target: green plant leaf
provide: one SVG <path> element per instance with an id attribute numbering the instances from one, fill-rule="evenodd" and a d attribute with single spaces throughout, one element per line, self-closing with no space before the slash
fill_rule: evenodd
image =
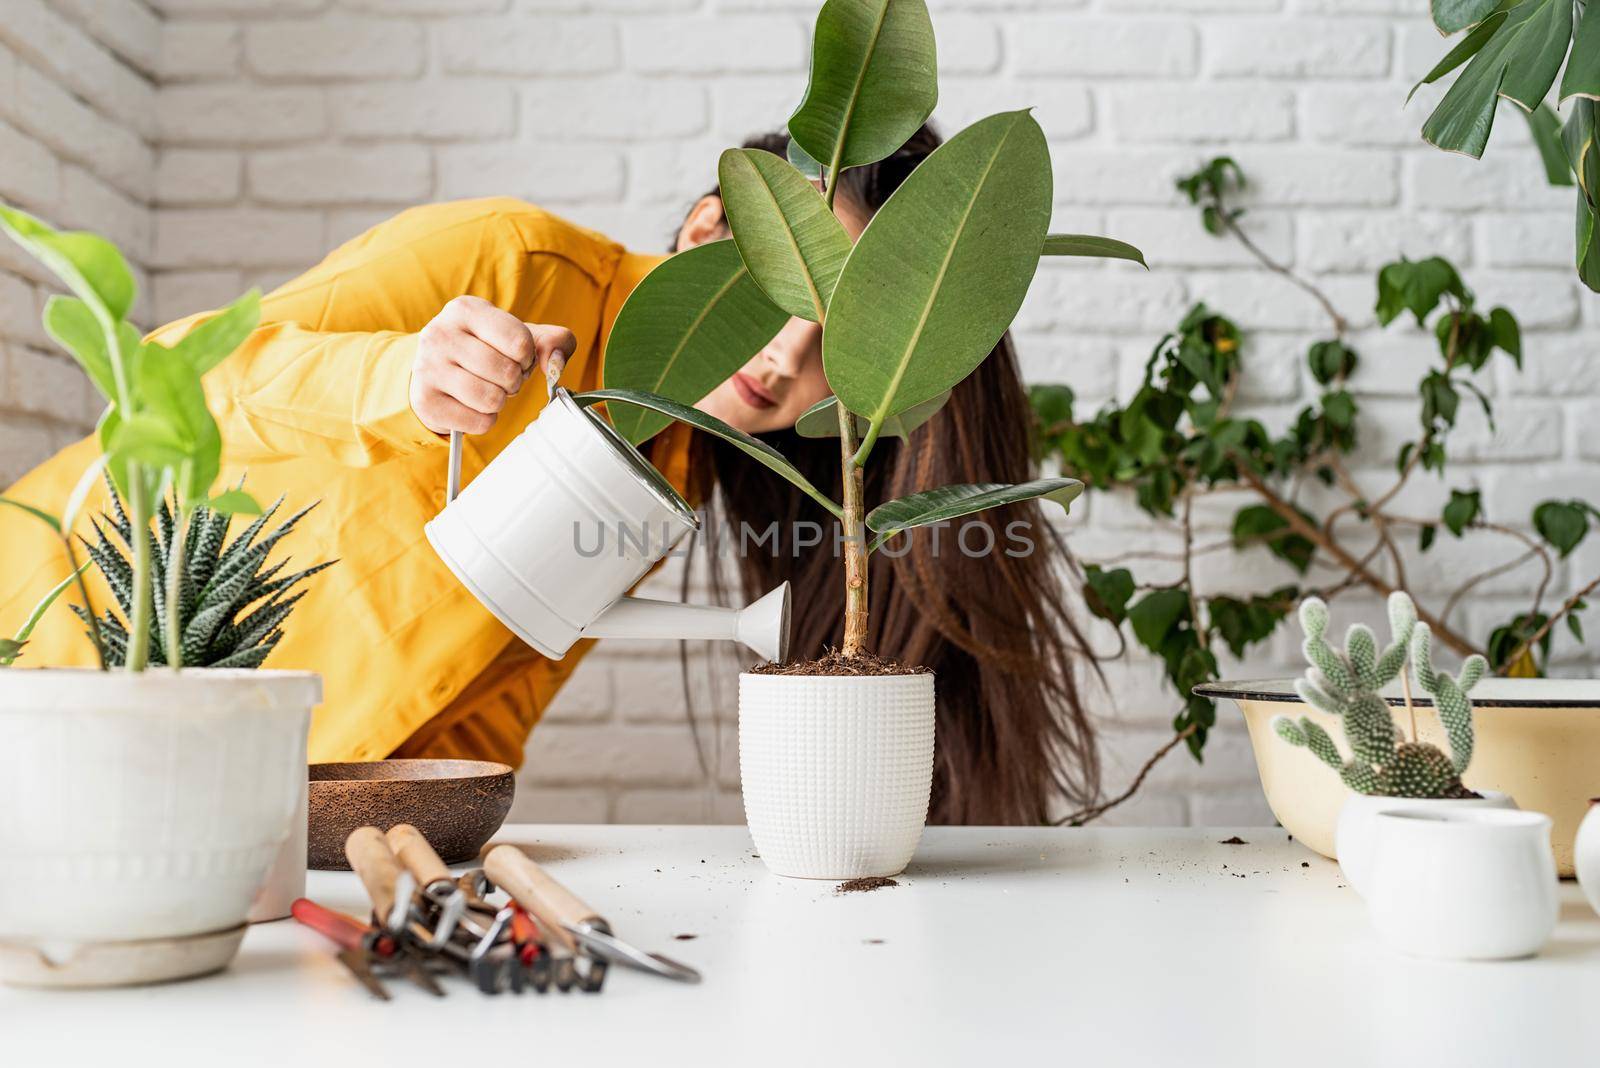
<path id="1" fill-rule="evenodd" d="M 1468 491 L 1452 490 L 1449 499 L 1442 512 L 1442 521 L 1456 538 L 1462 537 L 1467 527 L 1477 520 L 1481 513 L 1481 491 L 1476 490 Z"/>
<path id="2" fill-rule="evenodd" d="M 75 584 L 81 574 L 91 565 L 92 561 L 86 559 L 77 569 L 71 572 L 48 591 L 34 607 L 23 625 L 10 641 L 14 649 L 8 658 L 4 648 L 0 646 L 0 665 L 7 665 L 14 659 L 16 654 L 27 642 L 48 609 L 59 597 Z"/>
<path id="3" fill-rule="evenodd" d="M 1572 97 L 1581 97 L 1593 100 L 1600 99 L 1600 12 L 1600 5 L 1589 2 L 1574 32 L 1572 46 L 1559 92 L 1559 100 L 1564 103 Z"/>
<path id="4" fill-rule="evenodd" d="M 219 430 L 207 406 L 198 370 L 174 351 L 155 347 L 143 354 L 138 366 L 137 390 L 144 408 L 137 418 L 142 421 L 159 420 L 181 446 L 184 454 L 181 462 L 174 467 L 180 501 L 186 509 L 205 502 L 208 492 L 220 469 L 221 441 Z M 163 442 L 146 462 L 152 462 L 168 446 Z"/>
<path id="5" fill-rule="evenodd" d="M 51 271 L 74 293 L 92 308 L 103 310 L 112 321 L 120 321 L 125 318 L 135 299 L 136 287 L 131 271 L 122 255 L 112 243 L 95 234 L 77 231 L 57 231 L 33 216 L 18 210 L 0 206 L 0 228 Z"/>
<path id="6" fill-rule="evenodd" d="M 78 298 L 58 294 L 50 297 L 46 303 L 43 315 L 43 325 L 48 334 L 76 359 L 96 388 L 108 399 L 116 396 L 116 385 L 110 357 L 100 322 L 88 305 Z"/>
<path id="7" fill-rule="evenodd" d="M 1070 510 L 1070 503 L 1083 492 L 1084 486 L 1078 480 L 1067 478 L 1049 478 L 1011 485 L 991 483 L 949 485 L 912 494 L 886 502 L 871 510 L 865 518 L 867 527 L 879 535 L 868 549 L 872 551 L 900 532 L 957 518 L 1004 505 L 1042 498 L 1059 504 L 1065 512 Z"/>
<path id="8" fill-rule="evenodd" d="M 1130 570 L 1126 568 L 1105 569 L 1097 565 L 1089 564 L 1084 567 L 1084 591 L 1085 603 L 1093 614 L 1118 625 L 1127 618 L 1127 606 L 1136 589 L 1136 583 Z"/>
<path id="9" fill-rule="evenodd" d="M 822 323 L 838 277 L 853 247 L 850 237 L 818 191 L 797 169 L 772 153 L 753 149 L 728 149 L 719 161 L 719 184 L 733 240 L 747 269 L 772 302 L 792 315 Z"/>
<path id="10" fill-rule="evenodd" d="M 1286 562 L 1299 573 L 1304 574 L 1308 569 L 1315 552 L 1314 544 L 1298 533 L 1290 533 L 1289 522 L 1266 505 L 1256 505 L 1243 508 L 1235 515 L 1232 531 L 1234 547 L 1243 548 L 1253 544 L 1261 544 L 1273 555 Z"/>
<path id="11" fill-rule="evenodd" d="M 805 492 L 837 518 L 842 518 L 842 508 L 810 483 L 791 463 L 772 447 L 716 418 L 668 398 L 642 391 L 629 389 L 606 388 L 574 395 L 573 400 L 584 408 L 605 402 L 614 426 L 617 415 L 613 403 L 645 408 L 725 440 Z"/>
<path id="12" fill-rule="evenodd" d="M 253 289 L 189 332 L 169 350 L 193 367 L 197 374 L 202 376 L 236 350 L 260 323 L 260 291 Z M 152 343 L 148 346 L 154 350 L 162 347 Z"/>
<path id="13" fill-rule="evenodd" d="M 1446 54 L 1423 78 L 1413 85 L 1406 98 L 1407 105 L 1423 84 L 1432 84 L 1470 59 L 1480 51 L 1506 19 L 1506 11 L 1496 11 Z"/>
<path id="14" fill-rule="evenodd" d="M 781 328 L 789 316 L 770 301 L 750 275 L 732 240 L 723 240 L 698 246 L 664 260 L 635 287 L 618 315 L 606 345 L 603 378 L 606 387 L 652 393 L 683 404 L 695 404 L 748 362 Z M 670 424 L 668 416 L 644 409 L 623 409 L 612 418 L 617 431 L 636 445 Z"/>
<path id="15" fill-rule="evenodd" d="M 1498 97 L 1503 96 L 1519 104 L 1526 112 L 1534 109 L 1544 100 L 1562 66 L 1572 35 L 1572 0 L 1525 0 L 1509 11 L 1506 19 L 1472 59 L 1422 128 L 1424 139 L 1438 147 L 1481 157 L 1491 131 Z"/>
<path id="16" fill-rule="evenodd" d="M 951 392 L 947 391 L 931 399 L 886 420 L 880 433 L 884 437 L 904 439 L 939 412 L 948 401 Z M 794 430 L 802 437 L 822 439 L 839 437 L 836 398 L 830 396 L 814 405 L 799 417 Z M 865 435 L 870 424 L 864 417 L 856 415 L 857 435 Z"/>
<path id="17" fill-rule="evenodd" d="M 1128 614 L 1128 618 L 1136 637 L 1143 646 L 1153 652 L 1160 653 L 1168 634 L 1189 611 L 1189 596 L 1185 590 L 1173 588 L 1151 591 L 1133 605 Z"/>
<path id="18" fill-rule="evenodd" d="M 1431 0 L 1431 12 L 1434 24 L 1442 34 L 1449 35 L 1481 22 L 1494 11 L 1498 0 Z"/>
<path id="19" fill-rule="evenodd" d="M 1532 139 L 1539 154 L 1550 186 L 1569 187 L 1575 184 L 1571 169 L 1561 137 L 1561 123 L 1554 110 L 1545 103 L 1526 114 Z"/>
<path id="20" fill-rule="evenodd" d="M 866 415 L 879 430 L 885 420 L 954 387 L 988 355 L 1012 321 L 1035 274 L 1051 210 L 1050 160 L 1042 130 L 1026 111 L 993 115 L 962 131 L 930 155 L 883 205 L 858 241 L 835 290 L 823 341 L 824 367 L 830 386 L 850 411 Z"/>
<path id="21" fill-rule="evenodd" d="M 1420 328 L 1447 293 L 1464 303 L 1471 299 L 1456 269 L 1442 257 L 1431 257 L 1425 260 L 1411 261 L 1403 258 L 1382 268 L 1379 274 L 1376 313 L 1380 324 L 1387 325 L 1406 310 L 1412 311 Z"/>
<path id="22" fill-rule="evenodd" d="M 60 521 L 57 517 L 41 508 L 7 496 L 0 496 L 0 505 L 8 506 L 26 513 L 48 526 L 59 535 L 62 531 L 62 526 Z"/>
<path id="23" fill-rule="evenodd" d="M 0 667 L 10 666 L 21 653 L 26 643 L 7 638 L 0 638 Z"/>
<path id="24" fill-rule="evenodd" d="M 231 489 L 208 499 L 204 506 L 214 512 L 230 515 L 259 515 L 262 511 L 261 506 L 252 495 L 240 489 Z"/>
<path id="25" fill-rule="evenodd" d="M 1041 255 L 1052 256 L 1066 256 L 1122 259 L 1138 263 L 1148 269 L 1143 253 L 1133 245 L 1110 238 L 1089 235 L 1067 234 L 1046 234 Z"/>
<path id="26" fill-rule="evenodd" d="M 1571 112 L 1563 130 L 1563 141 L 1578 184 L 1575 237 L 1576 263 L 1580 280 L 1592 290 L 1600 293 L 1600 149 L 1597 145 L 1597 130 L 1600 126 L 1600 102 L 1584 97 L 1579 97 L 1571 102 Z"/>
<path id="27" fill-rule="evenodd" d="M 1511 356 L 1520 369 L 1523 353 L 1519 323 L 1510 311 L 1502 307 L 1495 307 L 1491 312 L 1488 319 L 1490 334 L 1495 345 Z"/>
<path id="28" fill-rule="evenodd" d="M 1539 535 L 1556 549 L 1561 557 L 1566 557 L 1584 538 L 1588 532 L 1588 515 L 1580 501 L 1545 501 L 1536 506 L 1532 515 L 1532 522 Z"/>
<path id="29" fill-rule="evenodd" d="M 814 31 L 809 83 L 804 98 L 787 123 L 792 138 L 809 155 L 827 166 L 830 179 L 837 180 L 837 171 L 878 161 L 900 148 L 931 114 L 937 101 L 936 42 L 924 0 L 827 0 L 818 14 Z"/>
<path id="30" fill-rule="evenodd" d="M 168 419 L 150 413 L 139 413 L 130 418 L 117 420 L 106 451 L 109 469 L 115 472 L 119 464 L 131 462 L 175 469 L 188 459 L 191 444 Z"/>
<path id="31" fill-rule="evenodd" d="M 823 165 L 807 153 L 797 142 L 790 138 L 786 150 L 786 158 L 795 169 L 810 181 L 823 181 Z"/>

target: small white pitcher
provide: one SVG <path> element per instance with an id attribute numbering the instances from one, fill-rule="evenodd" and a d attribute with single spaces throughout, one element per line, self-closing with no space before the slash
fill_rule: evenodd
<path id="1" fill-rule="evenodd" d="M 1541 948 L 1553 930 L 1558 910 L 1557 876 L 1550 840 L 1551 818 L 1537 812 L 1481 808 L 1431 812 L 1387 811 L 1376 815 L 1377 839 L 1365 895 L 1374 927 L 1387 944 L 1414 956 L 1456 960 L 1492 960 L 1531 956 Z"/>
<path id="2" fill-rule="evenodd" d="M 789 626 L 789 587 L 787 582 L 742 610 L 624 596 L 682 537 L 700 526 L 697 515 L 658 471 L 605 421 L 576 403 L 566 389 L 556 389 L 541 414 L 424 528 L 431 545 L 462 584 L 512 632 L 547 658 L 560 659 L 582 637 L 738 640 L 769 661 L 786 657 Z"/>

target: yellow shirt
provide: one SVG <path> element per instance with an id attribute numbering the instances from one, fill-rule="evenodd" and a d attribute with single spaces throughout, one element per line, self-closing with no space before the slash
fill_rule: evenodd
<path id="1" fill-rule="evenodd" d="M 515 199 L 493 198 L 413 208 L 352 241 L 263 299 L 261 325 L 236 352 L 205 377 L 205 390 L 225 443 L 220 485 L 231 485 L 248 471 L 247 487 L 263 505 L 285 496 L 279 516 L 320 500 L 272 557 L 292 556 L 292 567 L 335 558 L 339 563 L 311 579 L 265 667 L 315 670 L 324 677 L 324 703 L 312 719 L 311 761 L 382 759 L 398 750 L 521 761 L 522 744 L 550 699 L 591 644 L 583 642 L 561 662 L 550 662 L 525 648 L 455 580 L 426 543 L 422 526 L 445 504 L 446 448 L 409 409 L 409 376 L 419 332 L 455 295 L 476 295 L 526 321 L 565 325 L 578 340 L 561 381 L 577 391 L 600 385 L 600 349 L 628 291 L 660 258 L 630 254 L 614 242 Z M 41 595 L 68 572 L 65 552 L 44 525 L 12 508 L 0 511 L 0 633 L 12 634 Z M 57 514 L 99 447 L 92 438 L 72 444 L 5 492 Z M 65 602 L 53 606 L 18 660 L 18 667 L 93 664 L 93 649 Z M 462 477 L 468 481 L 539 413 L 545 391 L 531 379 L 487 434 L 466 440 Z M 657 439 L 650 456 L 681 489 L 687 476 L 688 434 L 679 428 Z M 169 345 L 206 318 L 198 315 L 156 331 L 153 338 Z M 98 608 L 115 603 L 93 568 L 91 588 Z M 92 497 L 78 531 L 105 505 L 102 492 Z"/>

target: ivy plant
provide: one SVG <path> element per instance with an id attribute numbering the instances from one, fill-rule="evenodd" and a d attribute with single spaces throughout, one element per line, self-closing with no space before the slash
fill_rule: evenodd
<path id="1" fill-rule="evenodd" d="M 80 573 L 71 537 L 72 523 L 89 487 L 104 469 L 125 500 L 132 529 L 149 530 L 156 502 L 169 492 L 173 497 L 173 547 L 185 544 L 190 515 L 201 506 L 218 514 L 257 513 L 260 507 L 241 488 L 210 495 L 220 468 L 221 438 L 201 388 L 201 377 L 237 348 L 259 321 L 259 293 L 251 291 L 169 347 L 142 338 L 129 319 L 138 291 L 127 261 L 112 243 L 93 233 L 59 231 L 23 211 L 0 205 L 0 229 L 56 276 L 71 294 L 51 296 L 43 312 L 44 329 L 76 360 L 108 404 L 97 426 L 102 454 L 84 474 L 62 518 L 18 501 L 6 502 L 26 509 L 62 536 L 76 575 Z M 132 538 L 127 633 L 122 659 L 128 671 L 142 671 L 149 662 L 155 613 L 152 577 L 157 568 L 153 538 Z M 182 553 L 175 551 L 165 563 L 166 601 L 175 604 L 184 586 Z M 104 635 L 93 625 L 90 632 L 103 666 L 108 658 Z M 167 649 L 182 650 L 181 634 L 167 634 Z M 85 588 L 83 596 L 90 621 L 95 617 Z M 176 629 L 178 614 L 171 613 L 168 621 Z M 174 655 L 171 665 L 181 667 L 181 656 Z M 13 658 L 20 648 L 7 646 Z"/>
<path id="2" fill-rule="evenodd" d="M 1219 649 L 1241 656 L 1273 635 L 1305 595 L 1331 598 L 1353 589 L 1411 593 L 1402 545 L 1426 554 L 1441 536 L 1482 542 L 1486 562 L 1479 572 L 1463 575 L 1443 602 L 1416 610 L 1437 641 L 1463 657 L 1481 653 L 1501 675 L 1542 674 L 1558 624 L 1583 641 L 1581 614 L 1600 582 L 1597 575 L 1562 602 L 1547 604 L 1555 566 L 1600 526 L 1600 509 L 1585 499 L 1552 499 L 1537 504 L 1528 515 L 1506 515 L 1478 486 L 1452 485 L 1449 442 L 1464 403 L 1478 405 L 1492 424 L 1494 404 L 1482 384 L 1495 363 L 1521 370 L 1524 344 L 1516 317 L 1507 307 L 1484 307 L 1455 267 L 1439 256 L 1387 263 L 1375 277 L 1374 311 L 1380 323 L 1395 330 L 1408 323 L 1430 334 L 1436 353 L 1417 381 L 1416 424 L 1393 455 L 1393 476 L 1375 492 L 1353 478 L 1349 458 L 1363 437 L 1363 408 L 1348 382 L 1362 360 L 1348 336 L 1347 320 L 1319 288 L 1261 252 L 1242 229 L 1235 197 L 1246 181 L 1238 162 L 1220 157 L 1178 181 L 1178 190 L 1200 208 L 1208 231 L 1243 242 L 1269 270 L 1282 273 L 1327 311 L 1331 334 L 1307 346 L 1303 368 L 1317 395 L 1278 431 L 1237 410 L 1234 399 L 1246 377 L 1240 326 L 1215 309 L 1197 304 L 1155 349 L 1131 398 L 1084 414 L 1066 385 L 1033 386 L 1036 450 L 1093 491 L 1127 491 L 1146 513 L 1177 528 L 1179 577 L 1152 580 L 1150 567 L 1173 563 L 1166 554 L 1137 552 L 1083 566 L 1084 595 L 1089 612 L 1131 633 L 1133 641 L 1157 656 L 1180 701 L 1173 728 L 1198 760 L 1215 717 L 1210 700 L 1192 695 L 1193 686 L 1216 679 Z M 1297 580 L 1238 595 L 1209 594 L 1194 581 L 1194 561 L 1205 554 L 1262 550 L 1286 564 Z M 1537 588 L 1530 605 L 1483 635 L 1464 630 L 1455 612 L 1463 597 L 1489 578 L 1517 568 L 1532 568 Z M 1201 542 L 1191 515 L 1196 499 L 1220 490 L 1246 499 L 1234 512 L 1229 537 Z M 1426 474 L 1446 481 L 1449 499 L 1436 514 L 1410 508 L 1406 488 Z"/>
<path id="3" fill-rule="evenodd" d="M 1551 181 L 1576 187 L 1576 265 L 1580 279 L 1590 288 L 1600 292 L 1600 149 L 1595 142 L 1600 114 L 1600 3 L 1584 0 L 1431 0 L 1432 21 L 1442 34 L 1463 36 L 1411 91 L 1454 74 L 1453 83 L 1422 126 L 1422 137 L 1436 147 L 1481 158 L 1491 137 L 1500 100 L 1509 100 L 1526 114 Z M 1558 81 L 1557 100 L 1569 113 L 1564 125 L 1545 100 Z"/>
<path id="4" fill-rule="evenodd" d="M 925 122 L 937 101 L 936 48 L 931 19 L 923 0 L 827 0 L 816 18 L 808 86 L 788 125 L 792 140 L 786 158 L 758 150 L 728 149 L 719 160 L 719 178 L 731 237 L 667 259 L 634 289 L 620 312 L 607 347 L 607 388 L 578 396 L 581 404 L 605 404 L 617 430 L 638 443 L 676 419 L 725 440 L 805 492 L 842 525 L 846 579 L 842 656 L 860 655 L 868 635 L 868 555 L 902 532 L 1016 502 L 1042 498 L 1066 506 L 1082 488 L 1074 478 L 1041 479 L 1017 485 L 972 484 L 934 487 L 876 505 L 863 499 L 863 469 L 882 436 L 902 436 L 934 414 L 945 397 L 990 353 L 1015 316 L 1043 255 L 1094 256 L 1143 261 L 1137 248 L 1102 237 L 1049 233 L 1053 189 L 1049 153 L 1039 123 L 1025 109 L 991 115 L 959 132 L 925 159 L 883 205 L 854 244 L 833 211 L 843 173 L 893 155 Z M 843 492 L 838 502 L 823 493 L 772 447 L 690 407 L 762 347 L 791 316 L 821 324 L 824 370 L 836 399 L 807 413 L 802 433 L 839 438 Z"/>

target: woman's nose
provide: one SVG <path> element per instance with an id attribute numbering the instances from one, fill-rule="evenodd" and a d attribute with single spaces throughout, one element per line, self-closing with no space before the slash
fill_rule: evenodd
<path id="1" fill-rule="evenodd" d="M 792 378 L 799 374 L 807 361 L 820 348 L 821 328 L 818 324 L 797 317 L 791 319 L 762 351 L 763 357 L 781 376 Z"/>

